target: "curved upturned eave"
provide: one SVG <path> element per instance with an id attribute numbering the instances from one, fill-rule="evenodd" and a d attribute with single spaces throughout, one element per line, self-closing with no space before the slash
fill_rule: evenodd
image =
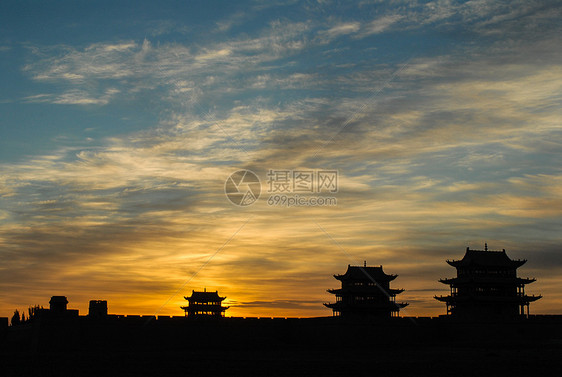
<path id="1" fill-rule="evenodd" d="M 489 265 L 467 260 L 463 258 L 464 259 L 458 260 L 445 260 L 449 265 L 456 268 L 463 267 L 489 267 Z M 517 269 L 526 263 L 527 261 L 526 259 L 518 260 L 511 260 L 511 258 L 508 262 L 509 266 L 500 265 L 497 267 L 508 267 Z"/>
<path id="2" fill-rule="evenodd" d="M 501 276 L 497 277 L 491 276 L 462 276 L 464 277 L 445 278 L 437 280 L 444 284 L 450 285 L 455 284 L 455 285 L 475 283 L 481 283 L 514 284 L 522 284 L 524 285 L 532 283 L 537 280 L 534 278 L 529 278 L 511 277 Z"/>
<path id="3" fill-rule="evenodd" d="M 458 264 L 462 261 L 460 260 L 446 260 L 446 264 L 447 263 L 452 266 L 454 267 L 458 267 Z"/>
<path id="4" fill-rule="evenodd" d="M 532 302 L 536 301 L 542 298 L 544 296 L 540 295 L 532 295 L 530 296 L 524 296 L 524 297 L 527 301 Z"/>
<path id="5" fill-rule="evenodd" d="M 323 303 L 323 305 L 329 308 L 337 310 L 360 310 L 377 309 L 381 309 L 398 310 L 409 305 L 408 303 L 402 302 L 400 303 L 388 301 L 387 302 L 375 303 L 357 303 L 351 304 L 342 302 L 330 303 Z"/>
<path id="6" fill-rule="evenodd" d="M 397 275 L 387 275 L 383 278 L 376 279 L 369 277 L 371 276 L 366 276 L 359 281 L 363 280 L 374 281 L 378 283 L 379 284 L 382 282 L 389 282 L 394 280 L 399 276 Z M 333 277 L 337 280 L 341 281 L 346 279 L 349 277 L 346 275 L 333 275 Z M 356 280 L 360 280 L 358 279 L 353 279 Z"/>
<path id="7" fill-rule="evenodd" d="M 536 301 L 542 297 L 542 295 L 520 296 L 499 296 L 501 297 L 494 296 L 472 295 L 468 295 L 466 296 L 434 296 L 434 300 L 435 299 L 442 302 L 448 302 L 454 303 L 471 301 L 488 302 L 516 302 L 522 304 L 528 303 Z"/>
<path id="8" fill-rule="evenodd" d="M 442 302 L 447 302 L 451 300 L 453 298 L 450 296 L 439 296 L 435 295 L 434 298 L 435 299 Z"/>

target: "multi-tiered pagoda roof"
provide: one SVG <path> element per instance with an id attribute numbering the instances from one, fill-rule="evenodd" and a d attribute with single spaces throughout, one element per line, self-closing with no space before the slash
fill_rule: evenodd
<path id="1" fill-rule="evenodd" d="M 526 260 L 513 260 L 508 257 L 505 251 L 489 251 L 486 244 L 485 250 L 472 250 L 468 248 L 462 260 L 447 260 L 447 263 L 457 269 L 457 277 L 453 278 L 440 279 L 439 281 L 450 286 L 450 296 L 435 296 L 435 299 L 446 303 L 448 315 L 466 319 L 505 318 L 513 318 L 524 315 L 525 306 L 529 314 L 529 303 L 539 299 L 543 296 L 530 296 L 525 294 L 524 286 L 537 280 L 533 278 L 518 278 L 516 270 L 526 262 Z"/>
<path id="2" fill-rule="evenodd" d="M 184 298 L 189 301 L 189 305 L 180 307 L 185 311 L 186 316 L 191 317 L 220 317 L 224 315 L 224 313 L 229 307 L 222 306 L 222 301 L 227 298 L 218 296 L 218 291 L 207 292 L 206 289 L 202 292 L 193 290 L 190 297 L 185 296 Z"/>
<path id="3" fill-rule="evenodd" d="M 384 272 L 381 266 L 377 267 L 365 265 L 363 266 L 353 266 L 349 265 L 345 274 L 341 275 L 333 275 L 337 280 L 341 281 L 341 288 L 326 290 L 336 296 L 336 302 L 324 304 L 327 307 L 333 310 L 334 315 L 347 317 L 354 316 L 369 316 L 390 317 L 398 314 L 399 310 L 408 305 L 405 303 L 397 303 L 395 300 L 396 295 L 402 293 L 404 289 L 394 289 L 390 288 L 390 282 L 395 279 L 398 275 L 389 275 Z"/>

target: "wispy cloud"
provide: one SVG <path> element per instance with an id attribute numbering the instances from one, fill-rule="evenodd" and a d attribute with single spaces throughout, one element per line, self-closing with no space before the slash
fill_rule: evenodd
<path id="1" fill-rule="evenodd" d="M 389 29 L 392 25 L 397 23 L 403 17 L 400 15 L 394 14 L 396 15 L 387 15 L 376 19 L 372 21 L 363 27 L 360 36 L 364 37 L 368 35 L 381 33 Z"/>
<path id="2" fill-rule="evenodd" d="M 0 252 L 4 306 L 34 304 L 69 287 L 77 287 L 71 300 L 86 303 L 93 291 L 110 300 L 111 311 L 152 313 L 195 272 L 251 212 L 256 218 L 194 280 L 188 289 L 214 288 L 231 299 L 231 315 L 329 315 L 320 302 L 331 300 L 324 290 L 338 283 L 331 277 L 350 261 L 317 227 L 317 222 L 357 260 L 382 265 L 401 276 L 397 284 L 407 289 L 404 300 L 416 302 L 416 314 L 436 314 L 444 311 L 430 296 L 444 288 L 436 280 L 452 273 L 443 260 L 461 256 L 468 243 L 477 248 L 486 240 L 516 257 L 529 258 L 529 273 L 541 273 L 536 289 L 561 301 L 556 288 L 560 268 L 558 227 L 562 218 L 560 189 L 560 106 L 562 79 L 558 35 L 547 30 L 539 42 L 540 20 L 553 21 L 551 6 L 508 7 L 486 2 L 419 4 L 407 2 L 371 17 L 311 18 L 291 21 L 271 20 L 256 32 L 227 34 L 246 21 L 242 14 L 213 23 L 212 38 L 203 43 L 144 40 L 99 41 L 85 46 L 35 47 L 23 72 L 41 89 L 23 96 L 21 102 L 90 107 L 148 101 L 160 118 L 149 128 L 129 132 L 117 131 L 90 147 L 86 144 L 60 148 L 0 166 Z M 331 208 L 273 208 L 263 199 L 246 210 L 229 205 L 224 195 L 224 181 L 238 168 L 251 168 L 263 177 L 268 169 L 338 169 L 340 176 L 338 206 Z M 423 52 L 405 63 L 399 53 L 385 61 L 384 33 L 410 32 L 415 28 L 460 39 L 455 49 Z M 177 27 L 172 23 L 155 23 L 153 37 Z M 177 315 L 182 298 L 177 297 L 161 313 Z M 494 38 L 503 27 L 514 39 Z M 488 36 L 477 43 L 464 42 L 467 36 Z M 525 35 L 516 24 L 529 26 L 531 32 Z M 22 286 L 29 294 L 26 302 L 20 297 Z M 319 154 L 315 153 L 325 140 L 331 140 Z"/>
<path id="3" fill-rule="evenodd" d="M 361 24 L 358 22 L 348 22 L 342 23 L 337 24 L 326 30 L 320 31 L 319 35 L 321 38 L 323 43 L 328 43 L 335 38 L 345 35 L 357 33 L 357 31 L 361 28 Z"/>
<path id="4" fill-rule="evenodd" d="M 105 90 L 105 92 L 96 98 L 91 96 L 92 94 L 82 90 L 70 90 L 60 95 L 44 94 L 33 95 L 24 98 L 24 102 L 27 102 L 61 104 L 70 105 L 107 105 L 110 101 L 120 90 L 113 88 L 109 88 Z"/>

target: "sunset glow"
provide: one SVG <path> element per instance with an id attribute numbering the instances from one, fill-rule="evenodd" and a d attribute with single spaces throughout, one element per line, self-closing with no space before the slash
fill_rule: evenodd
<path id="1" fill-rule="evenodd" d="M 87 315 L 89 300 L 104 299 L 112 314 L 183 315 L 184 296 L 205 288 L 226 297 L 227 316 L 307 317 L 333 314 L 322 304 L 334 299 L 326 290 L 339 286 L 333 275 L 344 273 L 348 265 L 383 265 L 386 273 L 399 275 L 392 287 L 406 289 L 399 299 L 409 303 L 402 316 L 434 316 L 445 313 L 445 307 L 432 296 L 448 293 L 448 287 L 437 281 L 456 273 L 445 261 L 462 258 L 465 248 L 503 250 L 512 258 L 529 260 L 518 272 L 520 276 L 538 278 L 526 291 L 544 296 L 531 306 L 531 313 L 562 314 L 562 74 L 561 5 L 557 2 L 422 2 L 405 0 L 396 2 L 300 2 L 284 4 L 265 2 L 183 2 L 179 3 L 123 2 L 105 4 L 68 2 L 2 2 L 0 14 L 0 317 L 37 304 L 47 307 L 51 295 L 67 295 L 70 307 Z M 281 170 L 312 172 L 337 171 L 337 190 L 303 193 L 301 197 L 334 197 L 337 205 L 271 206 L 268 173 Z M 261 195 L 252 205 L 234 206 L 225 195 L 225 180 L 241 168 L 255 172 L 261 182 Z"/>

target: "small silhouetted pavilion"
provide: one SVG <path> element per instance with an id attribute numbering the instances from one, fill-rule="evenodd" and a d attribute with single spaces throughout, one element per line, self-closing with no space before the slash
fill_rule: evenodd
<path id="1" fill-rule="evenodd" d="M 89 303 L 89 309 L 88 316 L 91 318 L 106 318 L 108 314 L 108 308 L 107 301 L 105 300 L 90 300 Z"/>
<path id="2" fill-rule="evenodd" d="M 229 307 L 222 306 L 222 302 L 227 297 L 220 297 L 217 291 L 207 293 L 206 289 L 202 292 L 197 292 L 193 290 L 190 297 L 185 296 L 184 298 L 188 301 L 188 306 L 182 306 L 181 309 L 184 309 L 186 317 L 223 317 L 225 312 Z"/>
<path id="3" fill-rule="evenodd" d="M 516 270 L 526 262 L 526 260 L 513 260 L 508 257 L 505 250 L 499 251 L 489 251 L 486 243 L 485 250 L 472 250 L 467 248 L 464 257 L 460 260 L 447 260 L 447 263 L 457 269 L 457 277 L 438 280 L 450 286 L 450 296 L 435 296 L 435 299 L 446 303 L 448 315 L 459 318 L 468 319 L 506 319 L 520 317 L 525 315 L 525 307 L 529 315 L 529 304 L 543 296 L 530 296 L 525 294 L 525 285 L 537 280 L 533 278 L 518 278 Z"/>
<path id="4" fill-rule="evenodd" d="M 49 302 L 50 306 L 48 310 L 43 308 L 37 309 L 36 316 L 39 318 L 48 320 L 51 319 L 64 319 L 77 318 L 79 315 L 79 311 L 75 309 L 68 309 L 67 306 L 69 302 L 66 296 L 52 296 Z"/>
<path id="5" fill-rule="evenodd" d="M 56 314 L 64 313 L 68 310 L 67 309 L 68 300 L 66 296 L 52 296 L 49 302 L 50 306 L 50 309 L 51 313 L 58 313 Z"/>
<path id="6" fill-rule="evenodd" d="M 324 304 L 327 307 L 332 309 L 334 316 L 351 317 L 368 317 L 372 316 L 377 317 L 385 317 L 398 316 L 399 310 L 407 306 L 407 303 L 397 303 L 395 299 L 397 294 L 403 293 L 404 289 L 390 289 L 390 282 L 398 276 L 384 273 L 382 266 L 376 267 L 366 266 L 366 261 L 364 266 L 353 266 L 349 265 L 345 274 L 341 275 L 333 275 L 337 280 L 341 281 L 341 288 L 326 290 L 336 296 L 336 302 Z"/>

